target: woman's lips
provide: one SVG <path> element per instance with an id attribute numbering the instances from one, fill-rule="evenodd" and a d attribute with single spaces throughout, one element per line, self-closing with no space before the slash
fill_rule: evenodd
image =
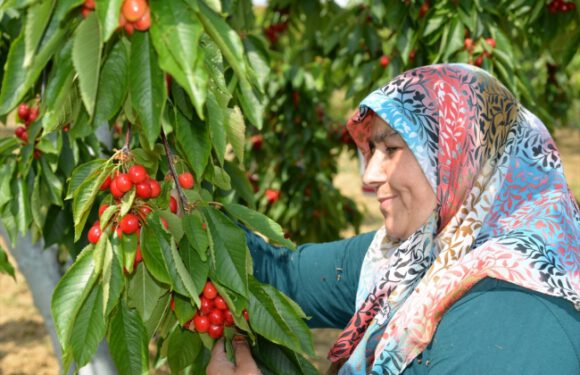
<path id="1" fill-rule="evenodd" d="M 381 209 L 385 210 L 390 206 L 392 202 L 396 197 L 395 195 L 391 195 L 387 196 L 379 197 L 378 200 L 380 204 Z"/>

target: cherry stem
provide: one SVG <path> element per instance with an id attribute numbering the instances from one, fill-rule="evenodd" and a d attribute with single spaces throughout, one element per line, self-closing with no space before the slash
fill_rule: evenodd
<path id="1" fill-rule="evenodd" d="M 183 190 L 180 185 L 178 180 L 178 176 L 175 169 L 173 161 L 173 156 L 171 151 L 165 134 L 163 128 L 161 131 L 161 138 L 164 145 L 165 150 L 168 161 L 169 169 L 175 183 L 178 194 L 182 207 L 184 211 L 188 211 L 187 201 L 187 197 L 185 195 Z"/>
<path id="2" fill-rule="evenodd" d="M 129 152 L 129 145 L 131 133 L 131 123 L 128 123 L 127 130 L 125 136 L 125 143 L 122 149 L 123 153 L 128 154 Z"/>

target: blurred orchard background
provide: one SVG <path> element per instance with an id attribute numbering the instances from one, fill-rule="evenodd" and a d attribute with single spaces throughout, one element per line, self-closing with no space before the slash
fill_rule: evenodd
<path id="1" fill-rule="evenodd" d="M 232 91 L 234 107 L 246 120 L 235 139 L 228 133 L 229 147 L 217 147 L 212 137 L 212 161 L 219 148 L 235 154 L 235 163 L 216 162 L 230 177 L 231 185 L 214 193 L 224 199 L 236 201 L 263 213 L 280 224 L 286 237 L 297 243 L 329 241 L 378 228 L 382 222 L 373 195 L 362 191 L 358 156 L 343 124 L 363 96 L 403 71 L 421 65 L 444 62 L 462 62 L 479 66 L 496 76 L 548 125 L 561 151 L 566 177 L 576 198 L 580 199 L 580 58 L 579 10 L 577 2 L 556 0 L 438 1 L 389 0 L 385 1 L 272 1 L 254 4 L 246 0 L 174 0 L 186 6 L 205 4 L 213 16 L 222 18 L 223 46 L 200 17 L 200 22 L 222 51 L 224 86 Z M 0 374 L 57 374 L 59 365 L 44 320 L 47 311 L 39 313 L 24 276 L 18 272 L 18 263 L 11 254 L 25 235 L 58 247 L 62 264 L 75 257 L 86 242 L 74 243 L 70 202 L 53 197 L 66 191 L 70 170 L 63 170 L 59 157 L 63 140 L 93 147 L 109 157 L 113 149 L 123 145 L 128 123 L 141 118 L 138 107 L 132 116 L 124 99 L 116 99 L 119 105 L 96 99 L 95 116 L 100 105 L 111 108 L 96 121 L 63 93 L 71 92 L 85 99 L 87 88 L 81 63 L 69 64 L 69 87 L 61 88 L 55 82 L 56 68 L 61 62 L 55 47 L 46 57 L 57 56 L 34 72 L 34 62 L 43 54 L 49 27 L 34 31 L 39 24 L 48 25 L 57 14 L 69 29 L 62 40 L 75 37 L 94 7 L 89 0 L 66 1 L 66 12 L 52 0 L 0 1 L 0 58 L 2 85 L 0 93 L 0 161 L 27 157 L 28 168 L 36 162 L 38 175 L 51 174 L 63 185 L 45 200 L 18 193 L 8 180 L 21 176 L 0 168 L 0 220 L 5 228 L 0 257 L 0 309 Z M 321 372 L 328 366 L 324 356 L 338 332 L 334 330 L 313 330 L 316 353 L 308 357 Z M 130 30 L 126 27 L 109 34 L 109 47 L 101 40 L 104 70 L 114 44 L 134 43 L 149 30 Z M 238 48 L 252 76 L 253 93 L 235 91 L 239 72 L 227 54 Z M 187 80 L 174 79 L 160 99 L 180 101 L 192 94 L 191 113 L 204 103 L 187 88 Z M 26 42 L 20 63 L 30 60 L 21 80 L 8 75 L 20 74 L 13 49 L 22 34 Z M 37 210 L 40 203 L 43 218 L 23 218 L 7 206 L 16 198 L 22 211 Z M 17 107 L 24 102 L 40 112 L 28 123 L 19 119 Z M 169 22 L 155 14 L 159 1 L 151 1 L 151 22 Z M 118 6 L 124 1 L 95 0 L 96 8 Z M 147 140 L 156 138 L 145 124 L 135 130 Z M 108 133 L 111 143 L 107 146 L 94 137 L 97 130 Z M 193 78 L 207 80 L 208 72 L 192 71 Z M 162 363 L 153 373 L 168 373 L 168 367 Z M 161 73 L 173 73 L 160 59 Z M 196 173 L 196 180 L 207 179 L 220 184 L 204 174 Z M 95 94 L 108 83 L 104 81 L 95 85 Z M 98 13 L 99 22 L 107 24 L 106 17 Z M 155 44 L 159 57 L 165 53 Z M 171 125 L 161 124 L 171 134 Z M 246 156 L 240 158 L 240 144 Z M 116 97 L 125 98 L 126 89 Z M 9 275 L 15 267 L 15 279 Z"/>

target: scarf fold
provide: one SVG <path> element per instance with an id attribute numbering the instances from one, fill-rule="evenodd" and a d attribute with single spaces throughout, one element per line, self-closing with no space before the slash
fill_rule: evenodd
<path id="1" fill-rule="evenodd" d="M 431 341 L 438 323 L 448 308 L 480 280 L 490 277 L 510 282 L 531 290 L 567 299 L 580 311 L 580 211 L 566 183 L 555 143 L 541 121 L 522 106 L 501 83 L 481 69 L 460 63 L 421 67 L 404 73 L 366 97 L 346 127 L 368 161 L 370 154 L 368 142 L 371 118 L 378 115 L 401 135 L 414 154 L 437 197 L 438 207 L 427 222 L 405 241 L 396 242 L 390 239 L 384 228 L 378 231 L 364 259 L 357 293 L 356 312 L 328 355 L 332 363 L 345 361 L 339 374 L 399 374 Z"/>

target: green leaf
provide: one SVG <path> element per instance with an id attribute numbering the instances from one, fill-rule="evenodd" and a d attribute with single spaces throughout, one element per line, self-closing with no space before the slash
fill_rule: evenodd
<path id="1" fill-rule="evenodd" d="M 257 333 L 263 336 L 274 343 L 282 345 L 294 351 L 305 354 L 314 355 L 314 350 L 312 340 L 311 332 L 304 322 L 296 313 L 295 309 L 280 292 L 271 286 L 261 284 L 250 277 L 250 295 L 248 311 L 252 329 Z"/>
<path id="2" fill-rule="evenodd" d="M 192 123 L 180 113 L 176 112 L 175 122 L 176 126 L 176 140 L 178 145 L 181 149 L 189 164 L 193 169 L 197 181 L 201 181 L 201 177 L 208 162 L 211 150 L 211 144 L 208 126 L 204 123 L 200 122 Z"/>
<path id="3" fill-rule="evenodd" d="M 207 259 L 207 250 L 209 246 L 209 242 L 207 230 L 203 228 L 204 220 L 199 210 L 193 210 L 183 216 L 183 221 L 184 231 L 189 243 L 197 252 L 201 260 L 205 262 Z"/>
<path id="4" fill-rule="evenodd" d="M 118 309 L 112 318 L 109 333 L 109 344 L 112 356 L 118 370 L 121 375 L 140 375 L 148 372 L 148 340 L 146 330 L 141 319 L 136 311 L 128 308 L 125 302 L 122 299 Z"/>
<path id="5" fill-rule="evenodd" d="M 291 249 L 295 249 L 296 245 L 291 241 L 287 240 L 284 236 L 283 230 L 280 225 L 265 215 L 236 203 L 225 203 L 224 207 L 233 217 L 242 222 L 250 229 L 254 231 L 257 231 L 276 243 Z"/>
<path id="6" fill-rule="evenodd" d="M 137 234 L 123 234 L 120 240 L 120 248 L 123 255 L 123 266 L 127 272 L 132 273 L 133 269 L 138 240 Z"/>
<path id="7" fill-rule="evenodd" d="M 112 35 L 119 26 L 119 16 L 121 12 L 121 7 L 123 3 L 123 0 L 96 0 L 95 10 L 97 14 L 100 24 L 101 35 L 101 39 L 106 43 Z"/>
<path id="8" fill-rule="evenodd" d="M 30 196 L 28 192 L 28 185 L 27 181 L 22 178 L 18 178 L 16 181 L 15 191 L 16 199 L 13 201 L 16 205 L 17 221 L 17 225 L 20 233 L 24 234 L 28 232 L 29 226 L 32 220 L 32 215 L 30 203 Z"/>
<path id="9" fill-rule="evenodd" d="M 66 199 L 71 199 L 73 196 L 73 194 L 79 187 L 89 176 L 93 176 L 101 171 L 105 165 L 106 160 L 102 159 L 95 159 L 80 165 L 75 168 L 71 177 L 68 190 Z"/>
<path id="10" fill-rule="evenodd" d="M 169 72 L 178 83 L 185 89 L 196 109 L 198 115 L 202 120 L 204 117 L 204 106 L 207 94 L 208 75 L 204 65 L 204 57 L 203 50 L 199 48 L 202 29 L 200 24 L 194 17 L 189 7 L 182 1 L 153 0 L 150 3 L 153 20 L 150 32 L 156 49 L 159 55 L 159 63 L 163 70 Z"/>
<path id="11" fill-rule="evenodd" d="M 146 267 L 138 266 L 133 276 L 130 280 L 128 286 L 128 300 L 129 306 L 136 309 L 143 320 L 144 321 L 148 321 L 152 316 L 162 297 L 167 293 L 167 289 L 165 288 L 156 281 L 149 272 Z"/>
<path id="12" fill-rule="evenodd" d="M 246 127 L 243 118 L 243 116 L 239 108 L 237 106 L 229 111 L 228 115 L 228 119 L 226 122 L 226 130 L 229 142 L 231 143 L 234 153 L 241 163 L 244 161 L 245 139 L 245 131 Z"/>
<path id="13" fill-rule="evenodd" d="M 95 266 L 91 250 L 93 246 L 87 246 L 80 254 L 58 283 L 53 293 L 51 305 L 51 310 L 55 323 L 57 333 L 61 344 L 65 350 L 69 347 L 69 339 L 71 336 L 74 322 L 84 301 L 91 291 L 94 283 L 98 276 L 93 271 Z"/>
<path id="14" fill-rule="evenodd" d="M 250 183 L 246 174 L 242 169 L 232 162 L 226 161 L 224 168 L 225 170 L 231 178 L 231 183 L 233 188 L 239 195 L 243 199 L 244 199 L 251 208 L 255 208 L 255 201 L 253 189 Z"/>
<path id="15" fill-rule="evenodd" d="M 126 97 L 128 89 L 128 70 L 129 60 L 127 48 L 121 39 L 113 46 L 103 65 L 100 76 L 96 102 L 95 113 L 93 122 L 98 126 L 110 120 L 120 109 Z"/>
<path id="16" fill-rule="evenodd" d="M 11 187 L 11 183 L 14 179 L 13 175 L 16 167 L 16 163 L 13 159 L 5 163 L 0 164 L 0 176 L 4 176 L 0 181 L 0 208 L 12 200 Z"/>
<path id="17" fill-rule="evenodd" d="M 74 37 L 73 43 L 72 58 L 75 69 L 78 75 L 81 97 L 88 113 L 91 117 L 94 111 L 99 79 L 99 72 L 101 59 L 102 41 L 100 37 L 99 24 L 93 11 L 79 26 Z"/>
<path id="18" fill-rule="evenodd" d="M 119 258 L 115 253 L 110 242 L 107 242 L 102 278 L 103 292 L 103 303 L 105 316 L 109 315 L 118 302 L 124 289 L 125 279 Z"/>
<path id="19" fill-rule="evenodd" d="M 199 254 L 190 244 L 186 238 L 183 238 L 179 245 L 180 252 L 184 265 L 190 276 L 194 286 L 195 294 L 198 295 L 203 289 L 207 280 L 209 272 L 209 262 L 205 261 L 200 258 Z"/>
<path id="20" fill-rule="evenodd" d="M 36 50 L 50 19 L 51 14 L 55 4 L 55 0 L 43 0 L 36 3 L 29 7 L 27 13 L 25 29 L 25 44 L 26 46 L 23 69 L 29 67 L 35 54 Z"/>
<path id="21" fill-rule="evenodd" d="M 253 87 L 245 79 L 240 82 L 240 95 L 238 97 L 240 104 L 243 109 L 245 114 L 248 118 L 251 123 L 255 125 L 258 129 L 262 129 L 263 123 L 263 118 L 265 107 L 265 101 L 263 101 L 259 93 L 255 91 Z"/>
<path id="22" fill-rule="evenodd" d="M 16 280 L 15 273 L 15 271 L 13 267 L 8 259 L 6 251 L 4 249 L 2 244 L 0 244 L 0 273 L 8 274 L 8 275 L 12 276 L 13 279 Z"/>
<path id="23" fill-rule="evenodd" d="M 165 82 L 163 72 L 158 65 L 156 53 L 151 44 L 149 33 L 140 33 L 133 34 L 131 46 L 131 54 L 129 68 L 129 86 L 132 105 L 140 121 L 141 129 L 145 138 L 150 145 L 154 145 L 160 133 L 161 127 L 161 118 L 167 95 L 165 87 Z"/>
<path id="24" fill-rule="evenodd" d="M 199 337 L 199 335 L 188 330 L 182 329 L 179 327 L 176 328 L 169 337 L 167 357 L 168 363 L 172 373 L 177 373 L 193 363 L 201 348 L 201 343 Z"/>
<path id="25" fill-rule="evenodd" d="M 60 179 L 52 170 L 46 158 L 41 158 L 41 164 L 42 168 L 41 173 L 43 179 L 46 185 L 49 194 L 50 202 L 60 207 L 64 206 L 63 205 L 62 193 L 64 188 L 63 183 Z"/>
<path id="26" fill-rule="evenodd" d="M 448 62 L 448 57 L 453 55 L 455 52 L 460 50 L 464 48 L 464 33 L 465 27 L 462 22 L 455 18 L 452 23 L 452 27 L 449 36 L 443 55 L 443 60 Z"/>
<path id="27" fill-rule="evenodd" d="M 227 114 L 226 109 L 221 107 L 215 95 L 210 90 L 208 97 L 207 108 L 208 106 L 208 118 L 210 137 L 218 159 L 221 165 L 223 166 L 226 149 L 226 133 L 225 128 L 226 128 L 224 112 Z"/>
<path id="28" fill-rule="evenodd" d="M 96 284 L 91 290 L 86 299 L 80 308 L 76 317 L 72 331 L 70 343 L 75 361 L 79 369 L 89 362 L 96 352 L 99 345 L 106 333 L 106 326 L 105 317 L 103 314 L 103 290 L 101 284 Z"/>
<path id="29" fill-rule="evenodd" d="M 164 231 L 155 221 L 159 221 L 158 216 L 154 214 L 150 214 L 145 225 L 142 227 L 141 234 L 141 247 L 143 259 L 148 270 L 155 279 L 160 282 L 171 286 L 171 278 L 169 272 L 168 266 L 164 257 L 164 254 L 161 248 L 160 237 L 163 236 Z"/>
<path id="30" fill-rule="evenodd" d="M 182 296 L 180 294 L 174 293 L 170 302 L 174 304 L 174 313 L 178 320 L 179 324 L 183 326 L 190 321 L 195 314 L 197 309 L 193 306 L 190 299 Z"/>
<path id="31" fill-rule="evenodd" d="M 211 184 L 212 183 L 219 188 L 225 191 L 231 190 L 231 183 L 229 175 L 225 171 L 224 169 L 214 164 L 213 169 L 213 173 L 206 177 L 210 180 Z"/>
<path id="32" fill-rule="evenodd" d="M 303 357 L 296 353 L 281 346 L 268 341 L 258 336 L 258 341 L 256 346 L 252 348 L 252 355 L 255 359 L 264 374 L 270 373 L 275 374 L 292 374 L 315 375 L 320 375 L 319 371 Z M 264 370 L 270 371 L 265 372 Z"/>
<path id="33" fill-rule="evenodd" d="M 246 237 L 244 231 L 232 222 L 221 212 L 211 207 L 204 210 L 214 245 L 214 249 L 216 273 L 216 277 L 220 284 L 245 297 L 248 295 L 248 280 L 246 272 L 246 264 L 249 252 L 246 245 Z"/>

